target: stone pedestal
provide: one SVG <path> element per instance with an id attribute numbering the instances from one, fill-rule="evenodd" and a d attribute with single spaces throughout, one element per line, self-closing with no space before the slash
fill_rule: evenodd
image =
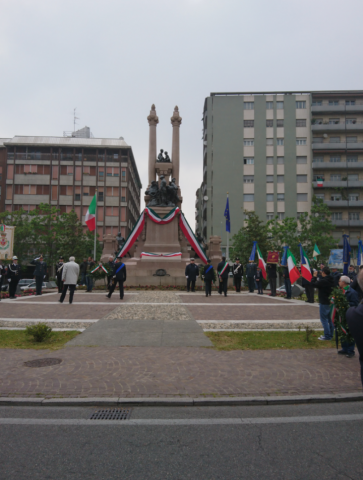
<path id="1" fill-rule="evenodd" d="M 219 236 L 210 236 L 210 240 L 208 244 L 208 256 L 214 268 L 216 269 L 218 265 L 222 260 L 221 242 L 221 237 Z"/>
<path id="2" fill-rule="evenodd" d="M 109 234 L 105 234 L 102 239 L 103 245 L 103 249 L 101 257 L 101 262 L 104 263 L 108 262 L 110 256 L 115 256 L 115 251 L 119 250 L 118 249 L 116 238 L 116 236 Z"/>

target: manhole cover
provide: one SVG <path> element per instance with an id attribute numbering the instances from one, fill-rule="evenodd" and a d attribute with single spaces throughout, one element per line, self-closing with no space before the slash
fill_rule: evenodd
<path id="1" fill-rule="evenodd" d="M 126 420 L 130 418 L 131 413 L 132 409 L 101 409 L 103 410 L 98 410 L 93 413 L 90 418 L 92 420 Z"/>
<path id="2" fill-rule="evenodd" d="M 36 368 L 50 366 L 60 364 L 62 361 L 62 359 L 56 358 L 45 358 L 43 359 L 38 359 L 25 362 L 24 361 L 24 366 Z"/>

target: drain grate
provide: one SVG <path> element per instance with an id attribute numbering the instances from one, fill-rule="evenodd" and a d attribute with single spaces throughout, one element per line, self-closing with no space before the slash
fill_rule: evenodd
<path id="1" fill-rule="evenodd" d="M 56 358 L 44 358 L 42 359 L 38 359 L 25 362 L 24 361 L 24 366 L 29 367 L 37 368 L 55 365 L 62 363 L 62 359 Z"/>
<path id="2" fill-rule="evenodd" d="M 120 409 L 114 408 L 116 409 L 106 409 L 98 410 L 93 413 L 89 419 L 94 420 L 128 420 L 130 417 L 132 409 Z"/>

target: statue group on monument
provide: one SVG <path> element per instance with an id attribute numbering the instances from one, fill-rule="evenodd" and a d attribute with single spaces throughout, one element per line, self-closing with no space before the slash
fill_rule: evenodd
<path id="1" fill-rule="evenodd" d="M 170 163 L 171 161 L 171 160 L 167 152 L 166 151 L 164 152 L 163 149 L 161 149 L 157 159 L 157 162 L 164 163 Z M 163 156 L 163 151 L 164 153 L 164 155 L 166 156 Z"/>
<path id="2" fill-rule="evenodd" d="M 178 195 L 178 187 L 176 184 L 176 180 L 174 177 L 169 184 L 168 186 L 164 175 L 160 175 L 160 188 L 156 180 L 151 182 L 151 186 L 145 191 L 145 195 L 147 195 L 151 198 L 147 206 L 149 207 L 156 206 L 171 207 L 175 207 L 181 201 Z"/>

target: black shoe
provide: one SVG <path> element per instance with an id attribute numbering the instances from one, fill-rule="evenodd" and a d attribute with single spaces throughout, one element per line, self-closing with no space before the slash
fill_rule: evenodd
<path id="1" fill-rule="evenodd" d="M 107 299 L 112 298 L 108 295 L 106 295 L 106 298 L 109 298 Z"/>
<path id="2" fill-rule="evenodd" d="M 337 353 L 341 355 L 346 355 L 347 354 L 345 350 L 344 352 L 343 348 L 341 351 L 340 349 Z"/>
<path id="3" fill-rule="evenodd" d="M 58 301 L 59 303 L 63 303 L 63 301 L 59 300 Z"/>
<path id="4" fill-rule="evenodd" d="M 226 297 L 227 297 L 227 294 L 223 295 Z"/>
<path id="5" fill-rule="evenodd" d="M 355 355 L 355 353 L 349 353 L 351 354 L 346 354 L 346 357 L 349 358 L 353 358 Z"/>
<path id="6" fill-rule="evenodd" d="M 72 302 L 69 302 L 69 304 L 72 304 Z"/>

